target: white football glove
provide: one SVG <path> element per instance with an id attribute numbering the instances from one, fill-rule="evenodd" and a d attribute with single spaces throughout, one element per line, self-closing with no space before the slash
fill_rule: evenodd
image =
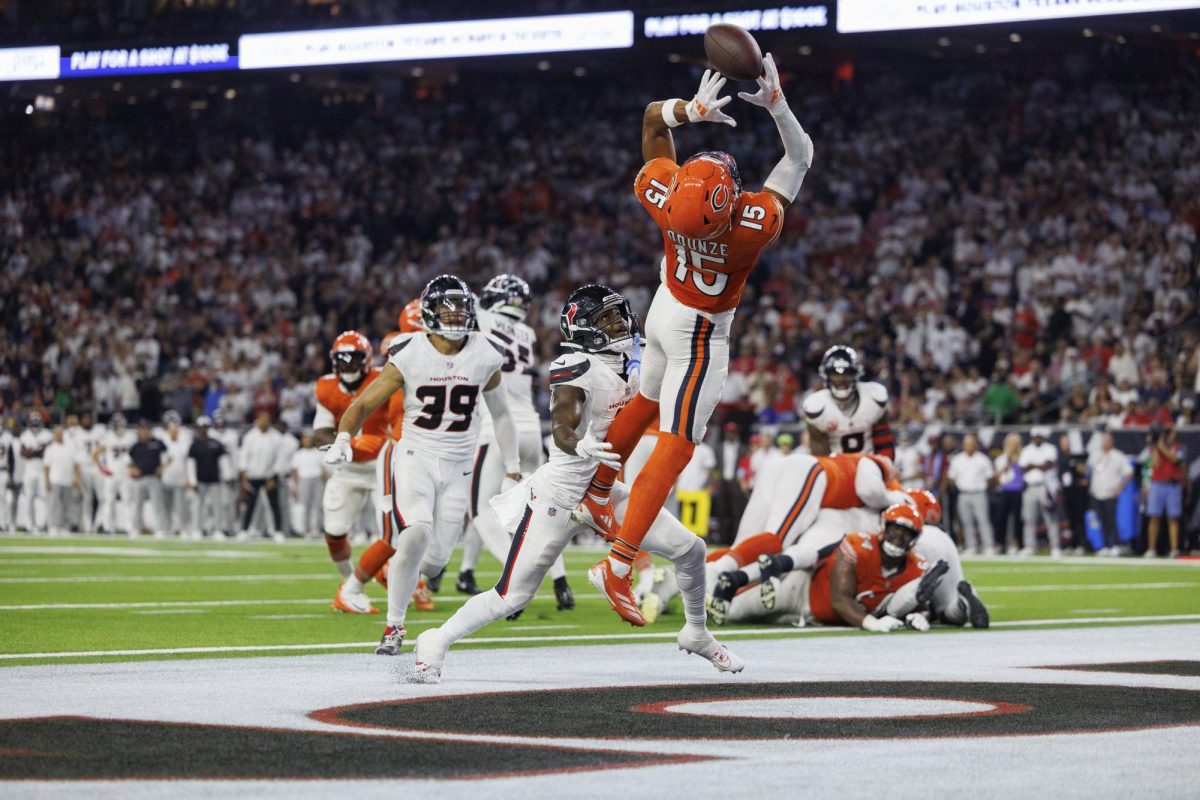
<path id="1" fill-rule="evenodd" d="M 875 617 L 871 615 L 867 615 L 864 619 L 861 625 L 862 629 L 868 631 L 886 633 L 903 627 L 905 623 L 899 619 L 891 616 Z"/>
<path id="2" fill-rule="evenodd" d="M 930 623 L 927 617 L 923 614 L 919 612 L 914 612 L 909 614 L 905 618 L 905 622 L 908 627 L 916 631 L 925 632 L 930 629 Z"/>
<path id="3" fill-rule="evenodd" d="M 605 441 L 599 441 L 594 437 L 591 424 L 589 424 L 584 436 L 575 444 L 575 451 L 577 455 L 594 460 L 599 464 L 616 469 L 621 466 L 621 460 L 619 454 L 612 452 L 612 445 Z"/>
<path id="4" fill-rule="evenodd" d="M 737 96 L 747 102 L 765 108 L 773 114 L 782 109 L 786 104 L 781 88 L 777 69 L 772 56 L 769 52 L 763 58 L 764 74 L 756 79 L 759 86 L 759 91 L 753 94 L 746 92 L 739 92 Z"/>
<path id="5" fill-rule="evenodd" d="M 700 85 L 694 98 L 686 104 L 685 109 L 690 122 L 704 122 L 723 123 L 735 128 L 738 122 L 720 110 L 733 99 L 729 96 L 717 98 L 726 81 L 723 76 L 710 70 L 706 70 L 702 77 Z"/>
<path id="6" fill-rule="evenodd" d="M 335 465 L 351 461 L 353 457 L 350 434 L 345 432 L 339 432 L 334 441 L 325 452 L 324 463 L 328 465 Z"/>

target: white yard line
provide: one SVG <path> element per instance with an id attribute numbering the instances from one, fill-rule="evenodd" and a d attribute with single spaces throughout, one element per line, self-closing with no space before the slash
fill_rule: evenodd
<path id="1" fill-rule="evenodd" d="M 1150 583 L 1120 583 L 1098 584 L 1055 584 L 1051 585 L 1041 584 L 1018 586 L 994 586 L 978 585 L 981 594 L 987 594 L 995 592 L 1069 591 L 1114 590 L 1135 590 L 1168 589 L 1188 587 L 1197 589 L 1197 584 L 1193 582 L 1154 582 Z"/>
<path id="2" fill-rule="evenodd" d="M 270 652 L 368 649 L 376 646 L 376 641 L 339 643 L 177 648 L 126 650 L 82 651 L 14 654 L 0 654 L 0 660 L 45 659 L 88 657 L 107 657 L 192 654 L 213 654 L 251 652 Z M 614 634 L 584 634 L 541 636 L 477 637 L 464 640 L 460 645 L 565 642 L 599 642 L 629 640 L 652 640 L 673 639 L 678 633 L 670 631 Z M 993 623 L 993 627 L 1040 627 L 1056 625 L 1102 625 L 1128 623 L 1191 621 L 1200 620 L 1200 614 L 1179 615 L 1050 619 Z M 785 627 L 726 630 L 721 632 L 722 638 L 818 634 L 848 634 L 857 632 L 848 628 L 810 627 L 805 628 Z"/>

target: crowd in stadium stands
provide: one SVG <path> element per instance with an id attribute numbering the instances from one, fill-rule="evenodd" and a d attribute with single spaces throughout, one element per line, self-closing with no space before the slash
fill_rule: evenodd
<path id="1" fill-rule="evenodd" d="M 682 67 L 655 87 L 593 77 L 514 78 L 501 94 L 480 74 L 427 82 L 392 79 L 373 104 L 282 82 L 242 90 L 236 103 L 213 95 L 204 111 L 163 93 L 134 105 L 70 108 L 16 126 L 0 140 L 5 182 L 0 189 L 0 416 L 18 433 L 32 411 L 51 424 L 74 412 L 156 422 L 173 410 L 186 422 L 218 415 L 237 427 L 262 414 L 297 432 L 313 417 L 312 382 L 328 368 L 327 348 L 339 331 L 356 327 L 378 342 L 429 277 L 451 270 L 478 286 L 500 271 L 520 274 L 533 284 L 545 358 L 555 353 L 559 307 L 569 288 L 600 278 L 627 294 L 643 314 L 656 284 L 661 242 L 629 190 L 640 160 L 636 138 L 645 101 L 684 94 L 696 76 Z M 1191 424 L 1200 383 L 1196 298 L 1200 206 L 1200 104 L 1195 87 L 1166 74 L 1133 83 L 1112 79 L 1113 65 L 1071 56 L 1061 63 L 927 73 L 887 70 L 829 87 L 785 76 L 789 99 L 817 144 L 814 167 L 781 235 L 752 277 L 734 328 L 735 353 L 718 420 L 765 431 L 800 430 L 799 401 L 815 385 L 818 358 L 831 343 L 850 343 L 892 395 L 892 420 L 899 428 L 1004 423 L 1062 423 L 1115 428 Z M 677 131 L 681 157 L 706 147 L 731 150 L 748 185 L 760 184 L 780 153 L 770 118 L 736 102 L 737 130 L 708 125 Z"/>

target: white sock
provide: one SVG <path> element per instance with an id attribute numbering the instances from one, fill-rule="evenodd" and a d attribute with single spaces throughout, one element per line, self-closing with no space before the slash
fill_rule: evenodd
<path id="1" fill-rule="evenodd" d="M 515 611 L 494 589 L 476 595 L 467 600 L 440 628 L 448 646 L 477 631 L 488 624 L 509 615 Z"/>
<path id="2" fill-rule="evenodd" d="M 613 573 L 619 577 L 623 577 L 629 574 L 631 568 L 630 564 L 620 561 L 609 555 L 608 561 L 612 569 Z"/>
<path id="3" fill-rule="evenodd" d="M 422 557 L 430 536 L 430 526 L 426 523 L 420 523 L 410 526 L 399 539 L 399 547 L 390 560 L 388 570 L 388 596 L 387 625 L 403 627 L 412 594 L 418 583 Z"/>
<path id="4" fill-rule="evenodd" d="M 705 548 L 702 540 L 697 538 L 695 545 L 682 555 L 674 559 L 676 582 L 683 598 L 684 614 L 687 624 L 700 629 L 705 629 L 706 616 L 704 607 L 705 593 Z"/>
<path id="5" fill-rule="evenodd" d="M 353 576 L 353 567 L 350 559 L 347 559 L 339 561 L 335 561 L 335 566 L 344 579 L 349 578 Z"/>
<path id="6" fill-rule="evenodd" d="M 352 573 L 345 581 L 345 586 L 349 591 L 361 593 L 364 589 L 364 585 L 362 581 L 358 579 L 356 575 Z"/>
<path id="7" fill-rule="evenodd" d="M 550 575 L 552 579 L 556 580 L 560 578 L 566 577 L 566 570 L 564 561 L 561 553 L 552 564 L 550 568 Z"/>

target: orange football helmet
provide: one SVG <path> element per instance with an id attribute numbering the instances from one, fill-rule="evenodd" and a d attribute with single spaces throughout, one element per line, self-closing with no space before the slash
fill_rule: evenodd
<path id="1" fill-rule="evenodd" d="M 399 316 L 398 325 L 400 333 L 409 333 L 420 332 L 424 330 L 421 320 L 421 310 L 420 297 L 409 302 L 404 308 Z"/>
<path id="2" fill-rule="evenodd" d="M 942 507 L 939 499 L 929 490 L 921 488 L 908 490 L 908 494 L 915 500 L 918 513 L 925 524 L 939 524 L 942 518 Z"/>
<path id="3" fill-rule="evenodd" d="M 399 336 L 404 335 L 399 331 L 393 331 L 384 335 L 380 342 L 378 350 L 380 356 L 386 360 L 388 357 L 388 350 L 394 339 Z"/>
<path id="4" fill-rule="evenodd" d="M 721 235 L 731 227 L 734 210 L 741 193 L 740 179 L 734 159 L 726 153 L 714 151 L 698 154 L 687 160 L 676 172 L 668 192 L 665 214 L 669 229 L 685 237 L 707 240 Z"/>
<path id="5" fill-rule="evenodd" d="M 373 351 L 369 340 L 358 331 L 345 331 L 336 338 L 330 352 L 334 371 L 344 383 L 354 384 L 362 379 Z"/>
<path id="6" fill-rule="evenodd" d="M 889 507 L 882 512 L 881 519 L 885 528 L 889 525 L 896 525 L 907 528 L 917 534 L 921 532 L 923 523 L 917 510 L 904 503 L 899 503 Z"/>

